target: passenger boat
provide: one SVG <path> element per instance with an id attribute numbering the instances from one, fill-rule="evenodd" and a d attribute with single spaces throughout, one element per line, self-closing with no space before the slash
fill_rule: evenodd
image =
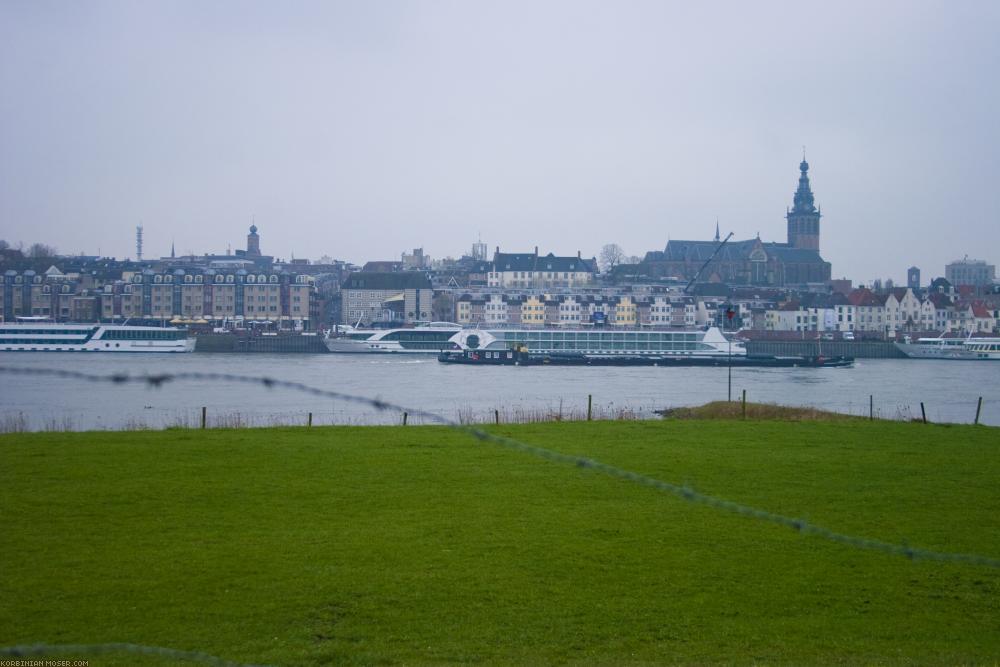
<path id="1" fill-rule="evenodd" d="M 360 329 L 352 327 L 339 328 L 323 339 L 329 352 L 342 353 L 396 353 L 419 354 L 438 354 L 443 351 L 459 349 L 450 339 L 462 329 L 461 325 L 447 322 L 431 322 L 408 328 L 380 329 Z"/>
<path id="2" fill-rule="evenodd" d="M 186 330 L 172 327 L 158 327 L 106 324 L 74 324 L 22 320 L 16 323 L 0 324 L 0 351 L 123 352 L 141 352 L 174 353 L 190 352 L 194 350 L 195 340 L 188 337 Z"/>
<path id="3" fill-rule="evenodd" d="M 479 365 L 535 365 L 694 366 L 823 367 L 850 366 L 854 359 L 847 357 L 749 356 L 742 341 L 727 338 L 719 329 L 714 327 L 704 331 L 595 330 L 530 329 L 462 330 L 451 339 L 457 346 L 458 350 L 442 352 L 438 357 L 440 362 Z"/>
<path id="4" fill-rule="evenodd" d="M 969 360 L 1000 360 L 1000 338 L 992 337 L 966 338 L 925 337 L 912 341 L 907 335 L 902 343 L 896 341 L 895 345 L 908 357 L 922 359 Z"/>

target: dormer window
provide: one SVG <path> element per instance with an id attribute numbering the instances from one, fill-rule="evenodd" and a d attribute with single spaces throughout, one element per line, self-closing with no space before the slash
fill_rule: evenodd
<path id="1" fill-rule="evenodd" d="M 223 275 L 219 274 L 215 276 L 215 282 L 218 283 L 223 283 L 225 279 Z"/>
<path id="2" fill-rule="evenodd" d="M 270 284 L 271 283 L 278 283 L 279 281 L 278 276 L 276 275 L 271 275 L 269 279 Z"/>
<path id="3" fill-rule="evenodd" d="M 161 275 L 158 275 L 154 276 L 154 283 L 156 283 L 158 284 L 162 282 L 163 277 Z"/>
<path id="4" fill-rule="evenodd" d="M 184 282 L 187 283 L 192 283 L 194 278 L 192 275 L 189 274 L 184 276 Z"/>
<path id="5" fill-rule="evenodd" d="M 256 279 L 257 278 L 253 275 L 250 275 L 246 276 L 246 282 L 249 283 L 254 283 Z"/>
<path id="6" fill-rule="evenodd" d="M 203 277 L 200 275 L 194 277 L 194 282 L 199 284 L 203 282 Z"/>

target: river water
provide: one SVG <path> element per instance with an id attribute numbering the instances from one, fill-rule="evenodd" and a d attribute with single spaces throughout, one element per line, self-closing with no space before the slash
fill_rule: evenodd
<path id="1" fill-rule="evenodd" d="M 133 354 L 85 355 L 49 353 L 0 353 L 0 367 L 53 368 L 89 373 L 142 375 L 191 371 L 275 378 L 340 392 L 369 397 L 458 420 L 492 421 L 497 410 L 502 420 L 585 417 L 588 395 L 593 395 L 594 416 L 654 417 L 657 410 L 727 399 L 727 368 L 591 367 L 473 367 L 438 363 L 435 357 L 386 355 L 286 354 Z M 305 424 L 311 411 L 314 424 L 400 423 L 403 412 L 316 397 L 302 393 L 226 381 L 177 381 L 155 388 L 140 384 L 110 384 L 42 376 L 0 373 L 0 430 L 160 428 L 177 425 L 198 426 L 205 405 L 210 426 Z M 1000 363 L 864 359 L 847 369 L 733 369 L 732 398 L 746 390 L 750 401 L 814 407 L 867 416 L 873 394 L 876 416 L 893 419 L 918 418 L 923 401 L 929 421 L 967 423 L 974 420 L 978 396 L 984 398 L 980 423 L 1000 425 Z M 409 423 L 425 421 L 410 415 Z"/>

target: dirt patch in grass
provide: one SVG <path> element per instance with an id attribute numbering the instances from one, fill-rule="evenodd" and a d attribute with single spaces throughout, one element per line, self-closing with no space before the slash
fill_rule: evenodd
<path id="1" fill-rule="evenodd" d="M 745 412 L 741 402 L 716 401 L 701 406 L 667 409 L 659 412 L 664 418 L 694 420 L 727 419 L 742 419 L 784 421 L 834 421 L 859 420 L 859 417 L 807 407 L 794 407 L 765 403 L 746 403 Z"/>

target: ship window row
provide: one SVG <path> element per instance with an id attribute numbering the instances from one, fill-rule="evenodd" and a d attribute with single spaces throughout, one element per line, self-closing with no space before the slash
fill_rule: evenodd
<path id="1" fill-rule="evenodd" d="M 86 340 L 72 341 L 74 340 L 54 340 L 50 338 L 38 339 L 12 338 L 0 338 L 0 344 L 35 344 L 46 345 L 59 344 L 74 345 L 86 343 Z"/>
<path id="2" fill-rule="evenodd" d="M 700 335 L 696 333 L 682 333 L 664 332 L 660 333 L 588 332 L 530 331 L 497 332 L 498 340 L 517 342 L 534 342 L 585 341 L 589 343 L 622 342 L 638 343 L 643 342 L 671 343 L 676 342 L 696 342 Z"/>
<path id="3" fill-rule="evenodd" d="M 0 329 L 0 335 L 13 335 L 17 334 L 24 335 L 78 335 L 76 336 L 85 335 L 94 329 L 81 330 L 80 328 L 67 330 L 47 329 L 27 329 L 18 327 L 17 329 Z"/>
<path id="4" fill-rule="evenodd" d="M 101 338 L 103 340 L 179 340 L 187 337 L 186 332 L 181 330 L 175 331 L 147 331 L 138 330 L 134 331 L 106 331 Z"/>
<path id="5" fill-rule="evenodd" d="M 657 343 L 645 342 L 604 341 L 597 345 L 582 341 L 566 341 L 535 343 L 529 342 L 523 343 L 529 351 L 552 350 L 583 351 L 628 351 L 649 352 L 698 351 L 714 350 L 712 346 L 703 343 L 670 341 Z"/>
<path id="6" fill-rule="evenodd" d="M 435 332 L 420 332 L 411 330 L 404 332 L 393 332 L 381 337 L 381 340 L 387 341 L 392 340 L 402 340 L 408 342 L 442 342 L 446 341 L 454 335 L 455 331 Z"/>

